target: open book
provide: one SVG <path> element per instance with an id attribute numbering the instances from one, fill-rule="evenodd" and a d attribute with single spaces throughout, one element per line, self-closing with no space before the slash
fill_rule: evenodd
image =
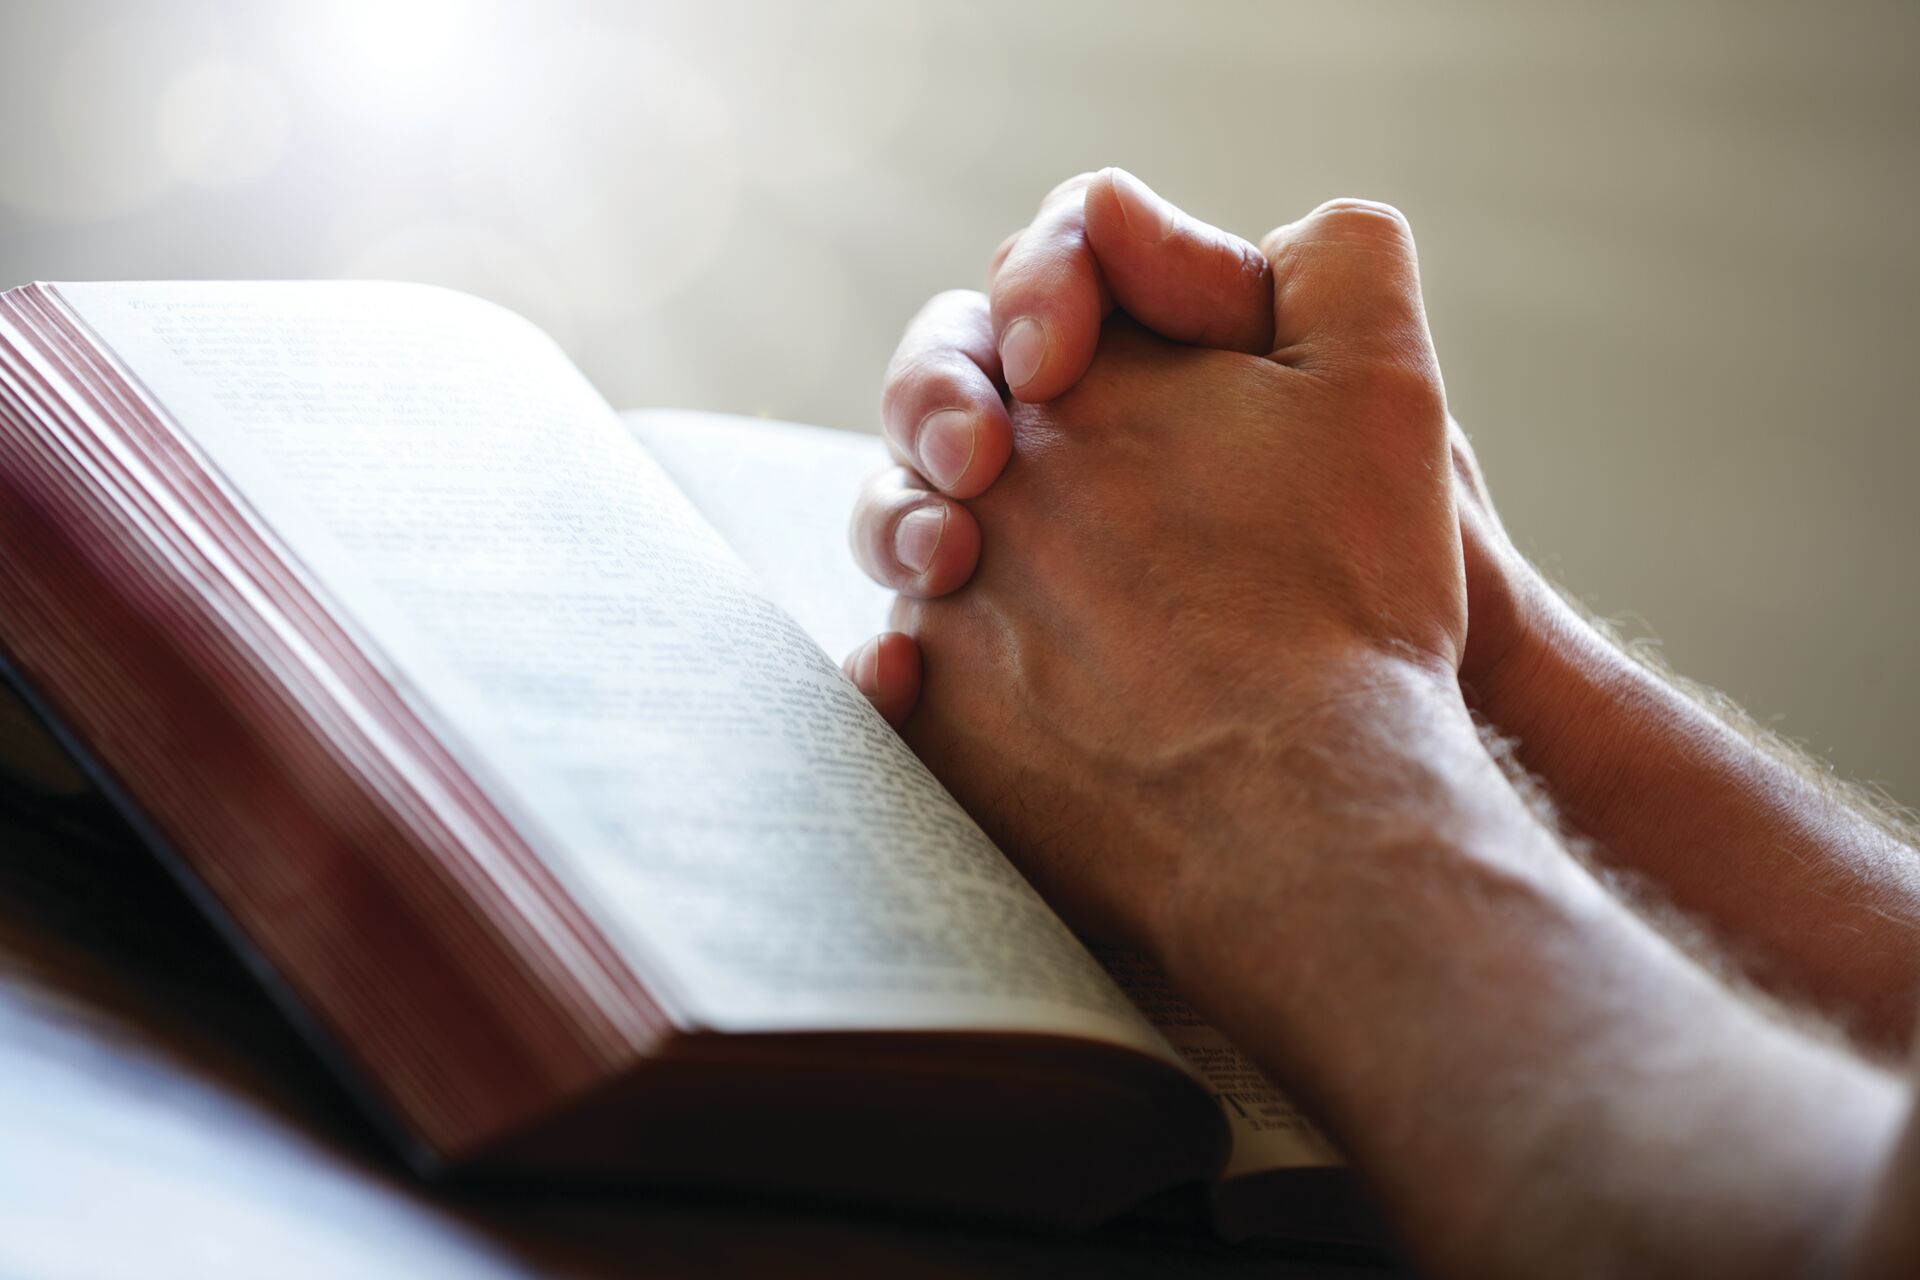
<path id="1" fill-rule="evenodd" d="M 410 284 L 334 283 L 36 285 L 0 296 L 0 655 L 36 710 L 222 926 L 421 1171 L 743 1187 L 1066 1224 L 1093 1223 L 1180 1185 L 1207 1184 L 1220 1230 L 1341 1238 L 1353 1231 L 1335 1160 L 1259 1073 L 1128 957 L 1091 955 L 840 674 L 837 658 L 884 625 L 886 597 L 853 567 L 842 533 L 854 488 L 885 459 L 873 437 L 712 415 L 613 412 L 548 339 L 512 314 L 463 295 Z"/>

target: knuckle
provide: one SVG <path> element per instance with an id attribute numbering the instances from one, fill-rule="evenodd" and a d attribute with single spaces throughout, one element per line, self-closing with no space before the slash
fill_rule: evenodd
<path id="1" fill-rule="evenodd" d="M 884 381 L 881 400 L 883 420 L 889 429 L 902 437 L 901 444 L 912 445 L 912 441 L 905 438 L 931 410 L 944 407 L 965 408 L 975 402 L 975 384 L 984 377 L 964 355 L 951 347 L 918 350 L 897 360 Z"/>
<path id="2" fill-rule="evenodd" d="M 891 379 L 925 352 L 952 348 L 954 334 L 963 331 L 969 321 L 976 323 L 989 312 L 989 301 L 984 293 L 968 289 L 951 289 L 935 295 L 919 308 L 908 323 L 890 361 L 886 377 Z"/>
<path id="3" fill-rule="evenodd" d="M 1063 274 L 1070 272 L 1074 258 L 1083 251 L 1081 241 L 1069 231 L 1057 226 L 1037 228 L 1021 240 L 1017 250 L 1003 262 L 993 281 L 989 307 L 997 316 L 1011 298 L 1054 290 Z"/>
<path id="4" fill-rule="evenodd" d="M 1233 282 L 1245 285 L 1269 281 L 1271 274 L 1271 265 L 1265 255 L 1256 248 L 1242 244 L 1235 244 L 1223 258 L 1222 272 Z"/>
<path id="5" fill-rule="evenodd" d="M 1225 289 L 1230 289 L 1267 275 L 1271 268 L 1265 256 L 1248 246 L 1236 244 L 1222 244 L 1212 256 L 1211 269 L 1215 284 Z"/>
<path id="6" fill-rule="evenodd" d="M 906 467 L 891 466 L 871 476 L 856 496 L 851 522 L 855 535 L 874 531 L 894 517 L 899 509 L 921 499 L 925 492 L 916 483 L 917 477 Z"/>
<path id="7" fill-rule="evenodd" d="M 965 407 L 972 402 L 974 387 L 984 377 L 965 355 L 952 347 L 925 350 L 908 362 L 896 384 L 903 393 L 910 393 L 913 400 L 925 402 L 933 407 Z"/>
<path id="8" fill-rule="evenodd" d="M 1407 250 L 1413 246 L 1413 235 L 1409 221 L 1401 211 L 1387 203 L 1352 197 L 1342 197 L 1323 202 L 1304 218 L 1275 228 L 1260 239 L 1259 247 L 1263 256 L 1271 260 L 1304 243 L 1360 244 Z"/>
<path id="9" fill-rule="evenodd" d="M 985 295 L 973 290 L 956 288 L 943 291 L 932 296 L 913 313 L 896 348 L 896 357 L 907 355 L 938 339 L 932 337 L 950 331 L 954 318 L 971 310 L 984 311 L 987 305 Z"/>
<path id="10" fill-rule="evenodd" d="M 915 320 L 940 320 L 952 315 L 973 310 L 984 311 L 988 301 L 978 289 L 955 288 L 943 291 L 935 295 L 922 308 Z"/>
<path id="11" fill-rule="evenodd" d="M 1084 171 L 1063 181 L 1050 190 L 1041 203 L 1043 208 L 1069 198 L 1083 197 L 1086 190 L 1098 176 L 1097 171 Z"/>
<path id="12" fill-rule="evenodd" d="M 1271 287 L 1272 268 L 1268 256 L 1260 249 L 1241 242 L 1222 246 L 1213 261 L 1214 285 L 1218 296 L 1235 298 L 1266 295 Z M 1215 312 L 1205 321 L 1194 345 L 1205 347 L 1215 346 L 1231 327 L 1231 320 L 1223 313 Z"/>
<path id="13" fill-rule="evenodd" d="M 1354 198 L 1336 198 L 1320 205 L 1309 217 L 1324 238 L 1365 243 L 1410 244 L 1413 238 L 1410 224 L 1400 210 L 1383 202 Z"/>

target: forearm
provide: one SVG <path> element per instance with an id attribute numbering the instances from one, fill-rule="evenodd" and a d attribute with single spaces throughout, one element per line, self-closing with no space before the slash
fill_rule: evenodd
<path id="1" fill-rule="evenodd" d="M 1319 766 L 1312 750 L 1289 751 L 1279 804 L 1258 818 L 1225 822 L 1228 866 L 1200 864 L 1161 932 L 1168 971 L 1227 1031 L 1304 1098 L 1362 1169 L 1429 1264 L 1461 1274 L 1560 1274 L 1576 1259 L 1605 1275 L 1795 1274 L 1835 1239 L 1894 1135 L 1901 1091 L 1872 1070 L 1756 1015 L 1621 907 L 1558 849 L 1481 752 L 1463 709 L 1419 692 L 1354 705 L 1337 768 Z M 1264 821 L 1270 841 L 1247 839 Z"/>
<path id="2" fill-rule="evenodd" d="M 1481 692 L 1477 709 L 1515 742 L 1520 762 L 1545 782 L 1570 823 L 1598 843 L 1608 863 L 1650 876 L 1676 905 L 1709 923 L 1762 985 L 1812 1000 L 1850 1025 L 1865 1041 L 1891 1053 L 1902 1050 L 1913 1035 L 1920 992 L 1920 855 L 1839 786 L 1626 653 L 1536 579 L 1528 604 L 1528 637 L 1506 660 L 1500 679 Z"/>

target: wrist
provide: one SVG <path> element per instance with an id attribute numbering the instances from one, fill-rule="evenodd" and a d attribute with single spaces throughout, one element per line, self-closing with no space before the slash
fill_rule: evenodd
<path id="1" fill-rule="evenodd" d="M 1241 964 L 1250 949 L 1307 941 L 1335 922 L 1312 917 L 1328 902 L 1390 897 L 1382 868 L 1406 860 L 1447 861 L 1478 845 L 1488 827 L 1526 817 L 1485 752 L 1452 673 L 1392 658 L 1345 665 L 1306 711 L 1297 712 L 1283 734 L 1252 755 L 1254 772 L 1235 778 L 1196 808 L 1206 819 L 1188 832 L 1171 881 L 1159 896 L 1146 943 L 1170 974 L 1186 973 L 1198 987 L 1203 974 Z M 1348 879 L 1360 887 L 1350 896 L 1342 886 Z"/>
<path id="2" fill-rule="evenodd" d="M 1665 698 L 1655 696 L 1661 683 L 1574 607 L 1518 553 L 1510 551 L 1496 591 L 1481 593 L 1494 617 L 1490 637 L 1462 668 L 1462 694 L 1469 708 L 1501 734 L 1517 743 L 1522 763 L 1549 785 L 1557 800 L 1582 821 L 1603 816 L 1617 802 L 1633 758 L 1645 753 L 1668 725 Z M 1470 616 L 1470 627 L 1480 626 L 1478 616 Z"/>

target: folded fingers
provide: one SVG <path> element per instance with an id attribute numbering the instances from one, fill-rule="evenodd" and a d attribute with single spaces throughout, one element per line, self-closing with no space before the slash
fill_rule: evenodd
<path id="1" fill-rule="evenodd" d="M 1047 196 L 1033 222 L 997 252 L 990 282 L 992 329 L 1005 383 L 1016 398 L 1035 403 L 1050 400 L 1070 388 L 1090 364 L 1098 344 L 1101 323 L 1114 305 L 1086 236 L 1084 197 L 1097 176 L 1088 172 L 1062 183 Z"/>
<path id="2" fill-rule="evenodd" d="M 1012 426 L 1000 392 L 1001 362 L 992 338 L 987 299 L 977 292 L 957 290 L 937 295 L 914 317 L 894 354 L 883 383 L 881 410 L 883 433 L 897 462 L 918 472 L 932 487 L 958 497 L 974 497 L 994 483 L 1012 450 Z"/>
<path id="3" fill-rule="evenodd" d="M 899 729 L 912 713 L 919 697 L 921 682 L 921 655 L 917 644 L 911 637 L 896 630 L 874 637 L 848 656 L 842 664 L 843 671 L 891 725 Z"/>
<path id="4" fill-rule="evenodd" d="M 875 476 L 863 489 L 856 503 L 849 536 L 856 561 L 877 583 L 911 597 L 930 598 L 945 595 L 965 584 L 975 570 L 980 550 L 980 529 L 973 515 L 964 506 L 927 487 L 913 471 L 894 467 Z"/>

